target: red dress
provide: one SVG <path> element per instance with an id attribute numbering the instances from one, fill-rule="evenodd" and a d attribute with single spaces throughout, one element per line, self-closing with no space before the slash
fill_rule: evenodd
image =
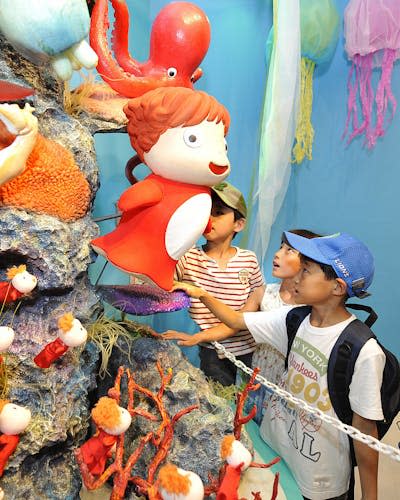
<path id="1" fill-rule="evenodd" d="M 98 435 L 92 437 L 80 447 L 80 451 L 83 460 L 92 475 L 101 475 L 104 471 L 107 459 L 113 446 L 117 442 L 118 436 L 109 435 L 103 430 L 99 430 Z"/>
<path id="2" fill-rule="evenodd" d="M 0 436 L 0 477 L 3 475 L 5 467 L 10 456 L 15 450 L 18 444 L 19 440 L 19 435 L 6 435 L 4 434 Z"/>
<path id="3" fill-rule="evenodd" d="M 69 348 L 58 336 L 55 340 L 46 345 L 34 359 L 35 364 L 42 368 L 49 368 L 53 361 L 57 359 L 67 352 Z"/>
<path id="4" fill-rule="evenodd" d="M 10 281 L 6 281 L 4 282 L 0 282 L 0 305 L 4 303 L 10 303 L 15 301 L 23 296 L 24 294 L 20 292 L 12 285 Z"/>
<path id="5" fill-rule="evenodd" d="M 206 187 L 169 180 L 152 173 L 144 180 L 127 189 L 122 195 L 118 203 L 122 216 L 115 230 L 92 241 L 92 245 L 95 251 L 103 255 L 114 265 L 124 271 L 152 281 L 165 290 L 172 289 L 175 266 L 181 256 L 192 247 L 205 230 L 209 221 L 211 206 L 210 188 Z"/>

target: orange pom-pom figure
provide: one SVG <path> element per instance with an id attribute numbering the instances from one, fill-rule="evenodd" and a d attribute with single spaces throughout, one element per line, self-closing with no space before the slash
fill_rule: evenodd
<path id="1" fill-rule="evenodd" d="M 111 455 L 111 451 L 117 440 L 118 436 L 124 433 L 129 427 L 131 423 L 131 414 L 124 408 L 120 407 L 114 399 L 107 397 L 101 397 L 92 411 L 92 418 L 98 428 L 98 433 L 81 446 L 75 453 L 81 457 L 92 475 L 100 475 L 104 471 L 107 458 Z"/>
<path id="2" fill-rule="evenodd" d="M 35 364 L 41 368 L 48 368 L 57 359 L 67 352 L 70 347 L 76 347 L 87 341 L 87 332 L 78 319 L 73 317 L 72 313 L 67 313 L 60 317 L 58 321 L 59 331 L 59 335 L 56 339 L 45 346 L 42 350 L 34 359 Z"/>

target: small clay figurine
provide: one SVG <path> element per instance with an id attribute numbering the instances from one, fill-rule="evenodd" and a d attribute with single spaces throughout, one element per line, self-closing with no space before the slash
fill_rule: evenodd
<path id="1" fill-rule="evenodd" d="M 0 477 L 3 475 L 4 469 L 9 458 L 15 450 L 19 441 L 19 436 L 26 428 L 29 424 L 31 419 L 31 413 L 29 409 L 12 403 L 6 400 L 0 400 L 0 431 L 2 434 L 0 437 Z"/>
<path id="2" fill-rule="evenodd" d="M 240 441 L 236 440 L 233 435 L 225 436 L 221 444 L 221 457 L 226 460 L 227 464 L 224 477 L 217 493 L 216 500 L 238 500 L 238 491 L 241 475 L 242 472 L 247 469 L 252 461 L 252 455 L 244 446 Z"/>
<path id="3" fill-rule="evenodd" d="M 75 455 L 81 459 L 87 466 L 92 475 L 101 475 L 104 471 L 107 459 L 112 454 L 112 449 L 116 443 L 119 435 L 123 434 L 129 427 L 131 423 L 131 416 L 128 410 L 119 406 L 115 399 L 108 397 L 101 397 L 91 412 L 92 418 L 98 429 L 97 433 L 75 451 Z"/>
<path id="4" fill-rule="evenodd" d="M 76 347 L 87 341 L 87 332 L 78 319 L 73 317 L 72 313 L 67 313 L 60 317 L 58 321 L 59 335 L 56 339 L 45 346 L 42 350 L 34 359 L 36 365 L 42 368 L 48 368 L 57 359 L 67 352 L 70 347 Z"/>
<path id="5" fill-rule="evenodd" d="M 193 472 L 184 470 L 179 468 L 173 464 L 167 464 L 160 468 L 158 478 L 160 485 L 159 492 L 163 500 L 202 500 L 204 497 L 204 487 L 201 478 Z"/>
<path id="6" fill-rule="evenodd" d="M 7 277 L 9 281 L 0 282 L 0 304 L 13 302 L 30 293 L 37 285 L 37 278 L 28 272 L 25 265 L 21 265 L 19 266 L 13 266 L 7 270 Z"/>

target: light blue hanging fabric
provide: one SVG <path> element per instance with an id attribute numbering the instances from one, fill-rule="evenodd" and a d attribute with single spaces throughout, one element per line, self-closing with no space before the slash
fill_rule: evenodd
<path id="1" fill-rule="evenodd" d="M 290 176 L 291 164 L 291 153 L 297 121 L 300 89 L 300 66 L 301 48 L 300 25 L 300 9 L 299 0 L 288 0 L 282 1 L 274 0 L 273 5 L 274 12 L 273 45 L 268 74 L 266 90 L 262 115 L 258 179 L 258 186 L 254 201 L 257 206 L 254 216 L 251 234 L 251 244 L 260 261 L 264 261 L 269 241 L 271 228 L 285 196 Z"/>

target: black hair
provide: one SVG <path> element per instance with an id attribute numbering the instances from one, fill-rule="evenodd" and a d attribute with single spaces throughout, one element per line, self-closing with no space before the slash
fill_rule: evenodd
<path id="1" fill-rule="evenodd" d="M 240 219 L 245 219 L 245 218 L 238 210 L 233 208 L 228 205 L 213 191 L 211 193 L 212 199 L 212 203 L 216 202 L 219 203 L 226 208 L 227 208 L 233 211 L 234 217 L 234 222 L 235 222 Z M 232 239 L 233 240 L 237 234 L 237 232 L 234 232 Z"/>
<path id="2" fill-rule="evenodd" d="M 309 262 L 317 264 L 321 269 L 324 274 L 324 275 L 327 280 L 334 280 L 338 278 L 338 276 L 333 267 L 327 264 L 325 264 L 321 263 L 301 254 L 300 253 L 300 258 L 303 263 L 305 262 Z"/>

